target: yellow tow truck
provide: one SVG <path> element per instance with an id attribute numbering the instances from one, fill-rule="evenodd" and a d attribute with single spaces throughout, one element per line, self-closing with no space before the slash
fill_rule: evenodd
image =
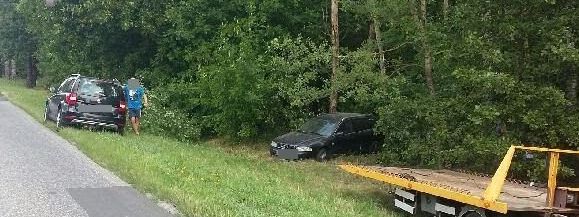
<path id="1" fill-rule="evenodd" d="M 340 164 L 340 168 L 348 172 L 395 186 L 394 197 L 394 205 L 399 208 L 411 214 L 426 213 L 439 217 L 449 216 L 460 217 L 523 216 L 556 216 L 579 217 L 579 188 L 561 187 L 557 185 L 557 174 L 559 166 L 559 155 L 564 154 L 579 155 L 579 151 L 554 149 L 520 146 L 511 146 L 508 150 L 493 177 L 476 174 L 472 174 L 447 170 L 437 170 L 402 168 L 398 167 L 360 166 L 348 164 Z M 548 154 L 548 181 L 545 188 L 507 180 L 507 175 L 516 150 L 523 150 L 533 152 L 544 152 Z"/>

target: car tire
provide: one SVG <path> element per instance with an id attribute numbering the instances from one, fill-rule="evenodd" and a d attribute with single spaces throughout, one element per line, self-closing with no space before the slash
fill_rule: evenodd
<path id="1" fill-rule="evenodd" d="M 49 110 L 48 105 L 45 105 L 44 114 L 43 121 L 46 123 L 48 121 L 49 117 L 48 118 L 49 112 Z"/>
<path id="2" fill-rule="evenodd" d="M 374 154 L 378 153 L 380 149 L 380 145 L 379 142 L 375 141 L 373 142 L 372 143 L 369 148 L 370 148 L 369 151 L 370 154 Z"/>
<path id="3" fill-rule="evenodd" d="M 331 157 L 331 153 L 328 148 L 322 148 L 317 152 L 316 156 L 316 160 L 321 162 L 329 160 Z"/>
<path id="4" fill-rule="evenodd" d="M 117 130 L 116 131 L 119 135 L 124 136 L 125 132 L 125 131 L 124 127 L 117 127 Z"/>
<path id="5" fill-rule="evenodd" d="M 56 124 L 56 131 L 60 131 L 61 128 L 65 126 L 64 125 L 62 118 L 62 113 L 63 113 L 61 108 L 59 108 L 57 113 L 56 122 L 55 120 Z"/>

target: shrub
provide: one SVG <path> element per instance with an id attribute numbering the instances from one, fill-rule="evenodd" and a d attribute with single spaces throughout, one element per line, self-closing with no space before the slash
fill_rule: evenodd
<path id="1" fill-rule="evenodd" d="M 204 127 L 203 120 L 200 118 L 191 117 L 187 111 L 172 107 L 166 105 L 167 99 L 166 94 L 162 94 L 158 91 L 148 91 L 147 95 L 150 103 L 149 107 L 145 108 L 143 112 L 144 117 L 142 121 L 143 130 L 159 135 L 166 136 L 186 141 L 199 139 L 203 134 Z"/>
<path id="2" fill-rule="evenodd" d="M 572 133 L 569 129 L 577 129 L 579 122 L 573 122 L 578 115 L 569 115 L 568 104 L 560 90 L 517 81 L 506 74 L 473 70 L 457 70 L 450 76 L 442 79 L 451 84 L 444 89 L 440 89 L 436 96 L 423 95 L 405 96 L 393 99 L 377 110 L 380 119 L 376 130 L 385 136 L 384 150 L 390 150 L 382 154 L 382 162 L 434 167 L 460 168 L 488 172 L 492 172 L 495 168 L 488 165 L 499 165 L 502 156 L 511 144 L 524 144 L 564 148 L 575 148 L 578 141 L 576 133 Z"/>

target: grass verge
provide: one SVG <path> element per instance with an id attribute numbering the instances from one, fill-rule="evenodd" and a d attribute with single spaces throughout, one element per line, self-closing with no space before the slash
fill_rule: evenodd
<path id="1" fill-rule="evenodd" d="M 264 153 L 257 153 L 251 148 L 237 148 L 222 145 L 223 141 L 209 141 L 194 143 L 185 143 L 153 135 L 142 135 L 138 137 L 128 133 L 125 137 L 109 132 L 94 132 L 73 128 L 65 128 L 57 134 L 77 145 L 79 149 L 99 164 L 110 170 L 142 192 L 151 193 L 161 200 L 172 202 L 186 216 L 329 216 L 403 216 L 393 211 L 386 186 L 351 176 L 339 170 L 334 163 L 320 163 L 313 161 L 289 162 L 273 160 Z M 21 81 L 8 81 L 0 78 L 0 90 L 11 102 L 24 110 L 37 120 L 41 120 L 43 115 L 43 103 L 47 95 L 47 91 L 36 89 L 26 89 Z M 54 128 L 54 124 L 48 122 L 47 127 Z"/>

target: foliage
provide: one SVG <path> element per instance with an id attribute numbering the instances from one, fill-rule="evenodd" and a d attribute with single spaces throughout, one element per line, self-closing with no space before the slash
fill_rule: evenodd
<path id="1" fill-rule="evenodd" d="M 37 46 L 36 38 L 27 29 L 28 24 L 24 16 L 17 10 L 18 0 L 4 0 L 0 2 L 0 66 L 4 66 L 6 60 L 15 60 L 17 71 L 24 71 L 25 69 L 24 63 L 28 61 L 28 57 L 36 52 Z M 24 77 L 23 74 L 17 74 L 17 76 Z"/>
<path id="2" fill-rule="evenodd" d="M 149 107 L 144 108 L 144 117 L 142 120 L 143 129 L 150 132 L 184 141 L 193 140 L 197 140 L 201 137 L 203 128 L 203 120 L 200 118 L 190 117 L 185 110 L 170 106 L 163 105 L 163 102 L 168 102 L 167 95 L 163 94 L 164 91 L 158 91 L 153 90 L 148 92 L 147 96 L 150 103 Z"/>
<path id="3" fill-rule="evenodd" d="M 538 87 L 527 83 L 519 82 L 507 74 L 475 70 L 457 70 L 447 78 L 453 85 L 441 90 L 435 98 L 428 96 L 420 96 L 414 99 L 404 98 L 393 99 L 386 105 L 379 109 L 380 120 L 378 128 L 386 137 L 385 146 L 388 150 L 395 150 L 386 156 L 387 162 L 404 162 L 417 165 L 432 166 L 465 167 L 475 170 L 494 170 L 487 165 L 497 164 L 505 150 L 512 144 L 535 144 L 551 147 L 557 147 L 550 144 L 566 144 L 575 145 L 579 141 L 576 133 L 568 133 L 564 127 L 568 124 L 567 102 L 563 97 L 562 93 L 549 87 Z"/>
<path id="4" fill-rule="evenodd" d="M 384 134 L 386 151 L 382 155 L 383 162 L 434 167 L 459 167 L 484 171 L 489 170 L 510 144 L 519 143 L 551 147 L 575 149 L 579 146 L 579 116 L 577 110 L 579 55 L 578 43 L 579 1 L 546 1 L 542 0 L 497 2 L 471 0 L 451 2 L 447 11 L 440 1 L 427 1 L 425 18 L 419 17 L 419 1 L 387 0 L 342 0 L 340 11 L 341 66 L 336 83 L 339 94 L 338 111 L 371 113 L 380 118 L 377 131 Z M 329 34 L 329 1 L 281 0 L 264 1 L 152 0 L 61 1 L 54 7 L 48 8 L 41 1 L 19 0 L 17 10 L 25 19 L 25 29 L 39 40 L 36 51 L 43 80 L 47 83 L 59 81 L 69 73 L 78 72 L 89 75 L 122 79 L 140 74 L 151 91 L 153 105 L 148 111 L 144 126 L 152 132 L 179 137 L 185 140 L 218 135 L 234 139 L 250 139 L 261 138 L 297 127 L 305 119 L 325 111 L 328 105 L 330 69 Z M 424 76 L 425 50 L 431 50 L 435 95 L 429 95 Z M 21 26 L 9 31 L 20 31 Z M 383 60 L 384 70 L 378 64 Z"/>
<path id="5" fill-rule="evenodd" d="M 384 205 L 391 199 L 386 197 L 388 190 L 383 184 L 362 180 L 342 172 L 332 164 L 322 164 L 312 161 L 290 163 L 272 160 L 266 157 L 265 147 L 261 146 L 257 150 L 230 146 L 218 140 L 198 142 L 180 142 L 166 137 L 147 134 L 120 136 L 113 132 L 90 131 L 73 128 L 65 128 L 56 133 L 69 140 L 94 161 L 110 170 L 144 194 L 149 192 L 159 200 L 174 204 L 183 216 L 236 216 L 259 217 L 273 216 L 286 217 L 300 216 L 307 217 L 361 216 L 370 217 L 392 217 L 405 216 L 394 210 L 393 205 Z M 43 90 L 27 89 L 22 82 L 0 79 L 0 89 L 12 102 L 27 111 L 35 120 L 42 121 L 43 107 L 42 101 L 48 93 Z M 54 124 L 50 122 L 45 125 L 54 129 Z"/>

